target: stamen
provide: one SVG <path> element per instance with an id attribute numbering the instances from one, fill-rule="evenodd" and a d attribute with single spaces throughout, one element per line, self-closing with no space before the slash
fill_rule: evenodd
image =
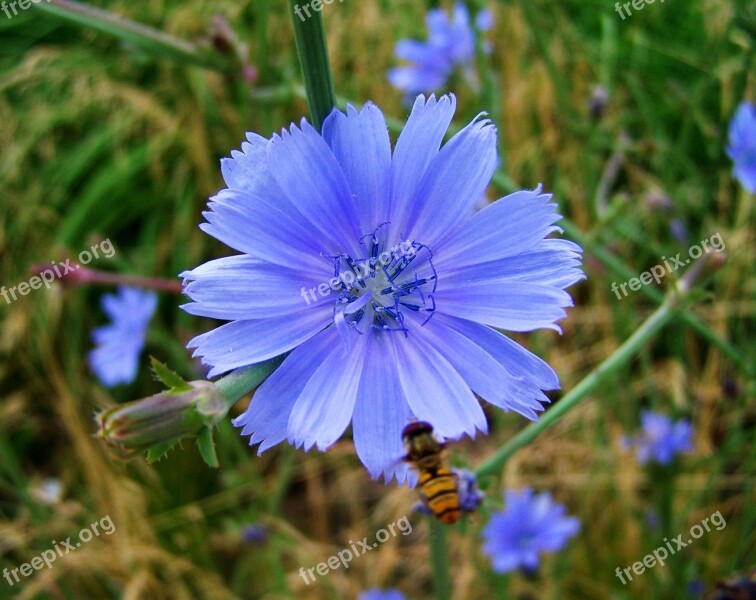
<path id="1" fill-rule="evenodd" d="M 328 256 L 334 263 L 334 277 L 341 281 L 343 287 L 334 304 L 334 322 L 343 339 L 351 327 L 361 335 L 373 327 L 382 331 L 403 332 L 406 337 L 409 333 L 403 310 L 409 310 L 415 313 L 427 313 L 423 326 L 431 318 L 435 310 L 434 294 L 438 277 L 432 261 L 433 253 L 426 245 L 415 241 L 404 242 L 393 248 L 386 248 L 381 240 L 389 237 L 378 235 L 379 230 L 390 223 L 382 223 L 371 233 L 360 238 L 359 243 L 366 246 L 368 237 L 370 246 L 366 257 L 353 257 L 343 254 Z"/>

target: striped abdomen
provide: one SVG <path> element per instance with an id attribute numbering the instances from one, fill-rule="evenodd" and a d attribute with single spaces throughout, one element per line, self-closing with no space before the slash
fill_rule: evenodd
<path id="1" fill-rule="evenodd" d="M 419 484 L 423 501 L 433 514 L 443 522 L 447 524 L 455 523 L 461 515 L 457 482 L 456 476 L 443 466 L 432 470 L 421 470 L 419 477 Z"/>

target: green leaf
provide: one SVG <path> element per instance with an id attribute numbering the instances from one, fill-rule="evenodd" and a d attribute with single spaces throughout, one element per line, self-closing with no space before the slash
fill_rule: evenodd
<path id="1" fill-rule="evenodd" d="M 157 462 L 166 456 L 168 451 L 175 445 L 178 443 L 178 440 L 172 440 L 156 446 L 155 446 L 148 450 L 146 458 L 148 463 L 153 464 Z"/>
<path id="2" fill-rule="evenodd" d="M 220 464 L 218 460 L 212 435 L 212 430 L 208 427 L 202 429 L 197 438 L 197 444 L 201 455 L 205 463 L 212 468 L 219 468 Z"/>
<path id="3" fill-rule="evenodd" d="M 172 391 L 177 393 L 190 391 L 192 388 L 186 381 L 173 371 L 165 364 L 157 360 L 155 357 L 151 356 L 150 358 L 152 370 L 157 379 Z"/>

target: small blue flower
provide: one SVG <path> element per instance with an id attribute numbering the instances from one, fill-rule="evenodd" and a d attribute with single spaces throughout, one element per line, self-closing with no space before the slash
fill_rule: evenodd
<path id="1" fill-rule="evenodd" d="M 108 387 L 130 383 L 135 379 L 138 369 L 138 359 L 144 345 L 147 326 L 157 306 L 157 296 L 154 292 L 119 286 L 117 294 L 104 295 L 101 302 L 102 310 L 112 319 L 111 323 L 93 330 L 91 337 L 96 346 L 88 355 L 88 359 L 90 367 L 102 384 Z"/>
<path id="2" fill-rule="evenodd" d="M 485 496 L 477 487 L 477 479 L 473 472 L 466 469 L 451 469 L 456 474 L 458 479 L 458 488 L 461 510 L 465 512 L 475 512 Z"/>
<path id="3" fill-rule="evenodd" d="M 362 592 L 358 595 L 357 600 L 405 600 L 403 593 L 396 589 L 382 590 L 376 588 L 368 590 Z"/>
<path id="4" fill-rule="evenodd" d="M 681 220 L 677 218 L 670 219 L 669 226 L 670 230 L 675 240 L 680 243 L 686 243 L 688 239 L 687 229 L 684 224 Z"/>
<path id="5" fill-rule="evenodd" d="M 749 101 L 744 101 L 739 106 L 730 124 L 729 131 L 729 146 L 726 151 L 733 162 L 733 174 L 747 191 L 751 193 L 756 193 L 756 105 Z"/>
<path id="6" fill-rule="evenodd" d="M 690 581 L 687 585 L 687 589 L 688 595 L 695 598 L 699 598 L 705 593 L 706 589 L 706 585 L 701 579 L 695 579 Z"/>
<path id="7" fill-rule="evenodd" d="M 403 91 L 411 97 L 418 93 L 425 93 L 439 90 L 445 86 L 449 78 L 456 69 L 461 70 L 468 80 L 474 81 L 475 75 L 473 64 L 475 53 L 475 33 L 471 25 L 469 12 L 464 4 L 456 3 L 451 19 L 443 9 L 433 9 L 426 14 L 426 23 L 429 34 L 428 42 L 406 39 L 398 42 L 395 51 L 396 57 L 400 60 L 406 61 L 410 64 L 389 70 L 388 79 L 393 86 Z M 484 9 L 476 17 L 477 25 L 480 31 L 485 31 L 493 27 L 493 17 L 490 11 Z"/>
<path id="8" fill-rule="evenodd" d="M 677 454 L 690 452 L 693 448 L 692 438 L 693 434 L 692 425 L 684 419 L 674 422 L 665 415 L 646 410 L 641 412 L 642 432 L 633 440 L 628 440 L 625 445 L 634 445 L 636 449 L 636 457 L 641 466 L 652 460 L 662 465 L 669 465 Z"/>
<path id="9" fill-rule="evenodd" d="M 486 418 L 475 393 L 494 405 L 536 419 L 548 399 L 542 391 L 558 388 L 558 377 L 547 364 L 497 330 L 524 331 L 556 327 L 573 301 L 563 289 L 584 278 L 580 268 L 581 249 L 570 241 L 544 238 L 559 229 L 552 197 L 539 189 L 514 193 L 475 213 L 474 208 L 490 181 L 496 162 L 496 131 L 490 121 L 478 118 L 441 146 L 455 110 L 455 97 L 419 97 L 392 153 L 384 116 L 375 105 L 330 114 L 320 135 L 306 120 L 270 140 L 253 134 L 221 167 L 228 187 L 213 198 L 202 229 L 243 254 L 214 260 L 182 274 L 187 281 L 185 293 L 194 301 L 182 307 L 192 314 L 231 321 L 189 342 L 215 375 L 291 352 L 277 370 L 258 388 L 246 412 L 233 422 L 261 452 L 286 440 L 298 447 L 328 449 L 351 424 L 356 452 L 373 476 L 407 478 L 401 432 L 410 419 L 429 421 L 441 438 L 453 439 L 486 431 Z"/>
<path id="10" fill-rule="evenodd" d="M 548 493 L 534 494 L 529 487 L 520 491 L 510 490 L 505 491 L 505 510 L 492 515 L 491 519 L 482 532 L 484 543 L 482 550 L 491 559 L 494 572 L 505 573 L 521 568 L 527 571 L 536 571 L 540 562 L 539 554 L 543 552 L 555 552 L 564 548 L 570 538 L 579 533 L 580 525 L 578 518 L 565 516 L 565 507 L 553 501 Z"/>
<path id="11" fill-rule="evenodd" d="M 241 533 L 241 538 L 247 545 L 259 545 L 265 543 L 268 538 L 268 528 L 266 525 L 259 523 L 251 523 L 244 526 Z"/>
<path id="12" fill-rule="evenodd" d="M 659 514 L 656 510 L 650 509 L 645 512 L 645 521 L 648 526 L 652 529 L 656 530 L 660 528 L 661 520 Z"/>

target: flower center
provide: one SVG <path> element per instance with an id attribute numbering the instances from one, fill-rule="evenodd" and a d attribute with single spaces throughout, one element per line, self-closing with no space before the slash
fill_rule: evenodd
<path id="1" fill-rule="evenodd" d="M 401 331 L 408 334 L 405 317 L 406 311 L 427 314 L 426 323 L 436 309 L 433 294 L 436 289 L 437 275 L 432 262 L 432 253 L 428 247 L 417 241 L 404 241 L 390 248 L 383 240 L 387 236 L 377 236 L 380 226 L 374 232 L 363 237 L 359 242 L 366 246 L 366 256 L 357 258 L 346 255 L 332 256 L 335 277 L 339 279 L 340 289 L 334 307 L 334 322 L 343 338 L 350 327 L 362 334 L 373 328 L 385 331 Z"/>

